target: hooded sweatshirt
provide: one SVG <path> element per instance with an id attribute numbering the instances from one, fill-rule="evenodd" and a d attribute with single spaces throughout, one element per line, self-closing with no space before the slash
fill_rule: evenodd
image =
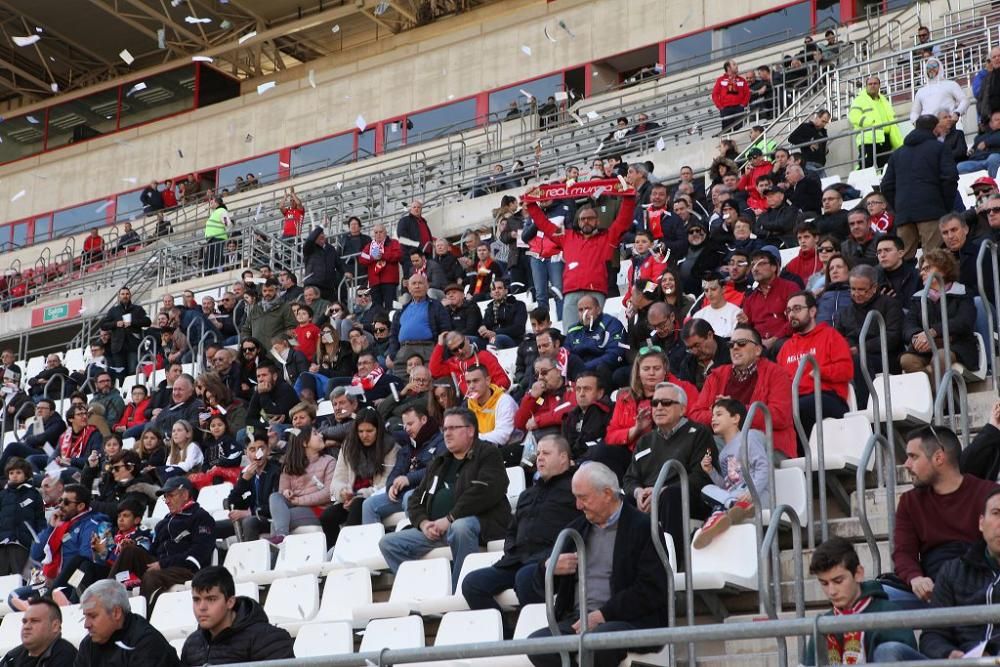
<path id="1" fill-rule="evenodd" d="M 790 378 L 794 378 L 801 358 L 808 354 L 813 354 L 820 366 L 821 391 L 832 391 L 846 402 L 848 397 L 848 386 L 854 376 L 854 367 L 851 353 L 845 338 L 828 324 L 819 323 L 808 333 L 794 335 L 785 342 L 780 351 L 780 363 Z M 802 378 L 799 389 L 801 397 L 813 393 L 812 375 L 807 373 Z"/>
<path id="2" fill-rule="evenodd" d="M 513 432 L 514 426 L 514 418 L 518 408 L 517 402 L 498 385 L 491 384 L 492 395 L 483 406 L 474 398 L 468 398 L 467 403 L 468 409 L 476 416 L 480 439 L 497 445 L 505 445 Z"/>
<path id="3" fill-rule="evenodd" d="M 250 598 L 240 596 L 236 598 L 235 617 L 231 626 L 223 630 L 214 638 L 205 630 L 199 629 L 188 636 L 181 652 L 181 664 L 186 665 L 214 665 L 238 662 L 254 662 L 294 657 L 292 640 L 287 631 L 272 625 L 260 604 Z"/>
<path id="4" fill-rule="evenodd" d="M 923 64 L 925 83 L 918 91 L 914 97 L 910 114 L 910 121 L 914 123 L 920 115 L 936 115 L 941 112 L 964 114 L 969 105 L 969 99 L 960 86 L 955 82 L 946 78 L 944 66 L 937 58 L 932 57 L 925 60 Z M 938 64 L 937 74 L 931 77 L 928 72 L 928 67 L 933 64 Z"/>

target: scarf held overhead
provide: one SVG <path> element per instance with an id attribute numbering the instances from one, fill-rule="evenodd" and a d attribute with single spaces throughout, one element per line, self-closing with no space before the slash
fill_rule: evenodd
<path id="1" fill-rule="evenodd" d="M 523 196 L 523 202 L 535 202 L 565 199 L 596 198 L 602 195 L 621 197 L 635 194 L 635 190 L 627 185 L 623 179 L 600 179 L 573 183 L 560 182 L 538 185 Z"/>

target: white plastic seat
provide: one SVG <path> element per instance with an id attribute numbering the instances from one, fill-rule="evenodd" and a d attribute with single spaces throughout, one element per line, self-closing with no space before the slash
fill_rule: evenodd
<path id="1" fill-rule="evenodd" d="M 23 612 L 12 612 L 5 615 L 0 623 L 0 653 L 5 654 L 14 648 L 21 645 L 20 630 L 22 624 Z"/>
<path id="2" fill-rule="evenodd" d="M 165 518 L 169 514 L 169 510 L 166 504 L 164 497 L 160 495 L 157 499 L 153 509 L 152 515 L 144 517 L 142 521 L 143 525 L 152 528 L 161 520 Z"/>
<path id="3" fill-rule="evenodd" d="M 519 466 L 513 466 L 506 469 L 509 482 L 507 493 L 508 500 L 512 508 L 516 507 L 518 497 L 526 488 L 526 479 L 524 469 Z"/>
<path id="4" fill-rule="evenodd" d="M 186 637 L 184 638 L 174 639 L 169 641 L 170 646 L 174 649 L 179 658 L 182 654 L 183 647 L 186 641 Z"/>
<path id="5" fill-rule="evenodd" d="M 500 365 L 510 378 L 514 377 L 516 370 L 517 347 L 512 348 L 496 350 L 495 355 Z"/>
<path id="6" fill-rule="evenodd" d="M 64 357 L 63 364 L 65 367 L 71 371 L 79 371 L 84 370 L 87 363 L 85 359 L 84 349 L 80 348 L 67 349 Z"/>
<path id="7" fill-rule="evenodd" d="M 824 444 L 824 470 L 831 471 L 857 468 L 866 443 L 872 434 L 871 424 L 862 413 L 853 413 L 841 418 L 825 418 L 820 425 L 814 426 L 809 442 L 811 451 L 811 467 L 814 471 L 819 468 L 817 447 L 818 428 L 823 428 Z M 781 468 L 799 468 L 804 470 L 804 457 L 782 461 Z M 874 462 L 869 461 L 869 470 Z"/>
<path id="8" fill-rule="evenodd" d="M 307 625 L 322 623 L 345 622 L 349 625 L 353 623 L 353 607 L 358 606 L 370 605 L 372 601 L 372 584 L 370 574 L 366 568 L 351 568 L 332 571 L 326 578 L 319 608 L 315 616 L 309 622 L 294 621 L 284 623 L 280 625 L 294 637 Z"/>
<path id="9" fill-rule="evenodd" d="M 775 469 L 775 506 L 784 504 L 789 506 L 796 512 L 801 524 L 806 524 L 807 500 L 806 483 L 804 471 L 794 467 Z M 770 521 L 770 510 L 766 510 L 761 514 L 765 523 Z M 782 517 L 782 522 L 787 524 L 787 519 Z"/>
<path id="10" fill-rule="evenodd" d="M 276 624 L 307 621 L 312 619 L 316 615 L 319 605 L 319 589 L 317 577 L 311 573 L 298 576 L 290 577 L 275 580 L 270 587 L 264 606 L 264 610 L 272 624 Z"/>
<path id="11" fill-rule="evenodd" d="M 280 578 L 285 578 L 301 574 L 320 574 L 324 564 L 327 550 L 325 534 L 321 532 L 287 535 L 281 545 L 273 570 L 266 572 L 260 572 L 254 575 L 253 580 L 259 583 L 271 583 Z"/>
<path id="12" fill-rule="evenodd" d="M 442 618 L 435 637 L 434 646 L 446 646 L 477 642 L 497 642 L 503 640 L 503 626 L 500 611 L 493 609 L 461 611 L 448 613 Z M 484 657 L 482 658 L 468 658 L 450 662 L 460 666 L 499 664 L 498 658 Z M 419 667 L 433 667 L 441 663 L 426 662 L 413 664 Z"/>
<path id="13" fill-rule="evenodd" d="M 167 640 L 184 638 L 197 628 L 197 621 L 194 615 L 190 589 L 181 591 L 161 593 L 157 598 L 149 621 Z"/>
<path id="14" fill-rule="evenodd" d="M 20 575 L 16 574 L 0 576 L 0 616 L 4 616 L 12 611 L 6 602 L 9 595 L 13 590 L 21 586 L 23 582 Z"/>
<path id="15" fill-rule="evenodd" d="M 207 486 L 203 488 L 199 491 L 197 501 L 200 506 L 217 520 L 223 520 L 228 518 L 228 512 L 224 507 L 224 502 L 229 496 L 233 488 L 233 484 L 226 481 L 225 483 Z"/>
<path id="16" fill-rule="evenodd" d="M 138 595 L 129 597 L 129 604 L 132 612 L 146 619 L 148 609 L 147 605 L 147 601 L 145 597 L 141 595 Z"/>
<path id="17" fill-rule="evenodd" d="M 269 580 L 266 575 L 271 569 L 271 552 L 272 546 L 267 540 L 255 540 L 255 541 L 236 543 L 231 545 L 227 551 L 224 564 L 237 583 L 248 581 L 256 583 L 264 583 Z"/>
<path id="18" fill-rule="evenodd" d="M 387 602 L 382 602 L 355 606 L 353 610 L 354 627 L 364 627 L 370 620 L 378 618 L 393 618 L 407 615 L 413 612 L 424 613 L 425 605 L 429 606 L 452 596 L 452 579 L 451 566 L 448 560 L 440 558 L 425 560 L 415 560 L 403 562 L 398 570 Z"/>
<path id="19" fill-rule="evenodd" d="M 371 572 L 386 570 L 388 566 L 378 547 L 379 542 L 386 532 L 383 525 L 378 523 L 355 526 L 347 526 L 341 529 L 331 558 L 330 567 L 335 568 L 365 567 Z"/>
<path id="20" fill-rule="evenodd" d="M 690 569 L 694 590 L 757 590 L 757 546 L 755 528 L 751 522 L 731 527 L 717 537 L 704 549 L 692 549 Z M 733 554 L 739 554 L 740 558 L 734 558 Z"/>
<path id="21" fill-rule="evenodd" d="M 839 175 L 833 175 L 831 176 L 823 177 L 821 180 L 821 187 L 824 189 L 834 184 L 840 183 L 841 179 Z"/>
<path id="22" fill-rule="evenodd" d="M 969 382 L 984 381 L 987 375 L 988 365 L 986 347 L 980 333 L 974 332 L 976 342 L 978 357 L 978 370 L 972 370 L 960 363 L 956 362 L 951 366 L 961 372 L 965 380 Z"/>
<path id="23" fill-rule="evenodd" d="M 859 191 L 863 197 L 870 193 L 875 185 L 879 185 L 881 181 L 881 177 L 876 167 L 868 167 L 868 168 L 852 171 L 848 176 L 847 183 Z"/>
<path id="24" fill-rule="evenodd" d="M 138 384 L 137 377 L 134 373 L 127 376 L 122 380 L 122 384 L 120 392 L 126 402 L 130 400 L 132 388 Z M 133 370 L 135 369 L 125 369 L 127 370 Z"/>
<path id="25" fill-rule="evenodd" d="M 61 608 L 62 618 L 62 637 L 78 648 L 80 643 L 88 634 L 84 626 L 84 618 L 81 605 L 77 604 Z"/>
<path id="26" fill-rule="evenodd" d="M 903 422 L 914 426 L 931 423 L 933 416 L 933 398 L 930 380 L 924 372 L 890 375 L 889 388 L 891 395 L 893 413 L 890 418 L 895 422 Z M 883 394 L 883 374 L 878 374 L 874 379 L 875 395 L 873 399 L 879 402 L 881 421 L 887 420 Z M 871 398 L 865 412 L 869 421 L 874 422 L 873 402 Z"/>
<path id="27" fill-rule="evenodd" d="M 611 297 L 606 299 L 603 309 L 603 312 L 608 314 L 622 321 L 625 321 L 625 309 L 622 296 L 615 297 Z M 553 310 L 549 312 L 556 312 Z"/>
<path id="28" fill-rule="evenodd" d="M 350 623 L 342 622 L 329 622 L 327 623 L 312 623 L 302 627 L 296 637 L 293 647 L 293 651 L 296 658 L 316 657 L 352 653 L 354 645 L 352 630 Z"/>
<path id="29" fill-rule="evenodd" d="M 468 574 L 476 570 L 490 567 L 498 561 L 504 555 L 502 551 L 490 551 L 468 554 L 463 562 L 456 586 L 455 594 L 447 597 L 425 602 L 421 609 L 423 614 L 435 615 L 468 610 L 468 604 L 462 594 L 462 584 Z M 512 589 L 508 589 L 495 597 L 499 604 L 506 609 L 514 609 L 519 604 L 516 595 Z"/>
<path id="30" fill-rule="evenodd" d="M 798 247 L 793 247 L 791 248 L 785 248 L 780 250 L 781 265 L 784 267 L 793 259 L 798 255 L 799 251 Z"/>
<path id="31" fill-rule="evenodd" d="M 22 368 L 24 368 L 23 379 L 29 379 L 35 376 L 43 370 L 45 366 L 45 355 L 39 356 L 31 357 Z M 21 643 L 19 639 L 17 643 Z"/>
<path id="32" fill-rule="evenodd" d="M 422 618 L 416 615 L 398 618 L 377 619 L 368 624 L 358 652 L 380 651 L 384 648 L 394 649 L 415 648 L 421 648 L 425 646 L 425 638 Z"/>

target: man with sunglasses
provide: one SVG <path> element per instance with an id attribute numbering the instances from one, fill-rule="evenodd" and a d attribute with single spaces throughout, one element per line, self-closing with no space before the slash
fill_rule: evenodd
<path id="1" fill-rule="evenodd" d="M 794 458 L 796 454 L 796 435 L 792 416 L 791 395 L 791 381 L 781 367 L 763 356 L 764 349 L 758 332 L 747 324 L 739 324 L 734 330 L 732 338 L 728 344 L 732 363 L 715 368 L 709 374 L 695 404 L 688 414 L 689 418 L 707 426 L 711 423 L 713 406 L 718 397 L 725 396 L 732 398 L 747 406 L 759 401 L 767 405 L 771 413 L 775 450 L 785 457 Z M 764 416 L 758 412 L 753 419 L 751 428 L 764 431 Z"/>
<path id="2" fill-rule="evenodd" d="M 991 196 L 1000 193 L 995 180 L 986 175 L 977 179 L 971 186 L 971 193 L 975 199 L 974 204 L 967 209 L 964 213 L 967 223 L 975 236 L 989 236 L 990 228 L 987 210 L 990 206 L 988 202 Z"/>
<path id="3" fill-rule="evenodd" d="M 510 388 L 510 378 L 491 352 L 479 349 L 459 332 L 452 331 L 441 333 L 430 357 L 428 366 L 434 379 L 455 377 L 460 393 L 467 392 L 464 376 L 465 370 L 475 366 L 482 366 L 488 371 L 489 381 L 505 390 Z M 444 356 L 447 350 L 448 356 Z"/>
<path id="4" fill-rule="evenodd" d="M 656 386 L 651 403 L 653 430 L 639 438 L 624 480 L 623 488 L 627 498 L 632 498 L 640 511 L 650 514 L 654 484 L 664 463 L 672 458 L 679 461 L 687 468 L 691 497 L 699 497 L 702 488 L 712 482 L 701 466 L 701 461 L 708 453 L 714 458 L 717 454 L 714 437 L 708 427 L 684 417 L 688 400 L 684 388 L 669 382 L 662 382 Z M 683 521 L 679 481 L 676 473 L 671 473 L 660 504 L 659 519 L 678 545 L 683 538 Z M 697 518 L 707 518 L 707 507 L 692 507 Z M 678 559 L 678 569 L 684 564 Z"/>

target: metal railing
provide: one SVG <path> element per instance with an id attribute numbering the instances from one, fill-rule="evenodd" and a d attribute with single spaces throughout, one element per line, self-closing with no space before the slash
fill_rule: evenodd
<path id="1" fill-rule="evenodd" d="M 816 444 L 816 467 L 819 486 L 819 517 L 821 541 L 825 542 L 829 536 L 826 489 L 826 480 L 821 375 L 819 365 L 813 354 L 808 354 L 800 359 L 792 384 L 792 401 L 793 419 L 804 453 L 806 492 L 806 510 L 805 525 L 807 532 L 808 545 L 810 549 L 815 548 L 815 523 L 813 517 L 813 484 L 812 473 L 813 465 L 810 434 L 806 433 L 801 419 L 801 407 L 799 401 L 801 383 L 807 368 L 811 367 L 814 400 Z"/>
<path id="2" fill-rule="evenodd" d="M 761 495 L 753 479 L 751 472 L 749 452 L 749 437 L 754 417 L 760 412 L 764 415 L 765 426 L 764 437 L 768 464 L 770 507 L 774 507 L 776 498 L 775 471 L 773 463 L 774 450 L 773 433 L 773 424 L 770 410 L 766 404 L 760 401 L 755 401 L 749 407 L 741 429 L 740 461 L 743 473 L 743 478 L 751 498 L 754 510 L 754 525 L 757 545 L 762 544 L 764 535 L 763 522 L 763 507 Z M 764 584 L 764 575 L 758 568 L 758 591 L 763 590 Z M 775 571 L 780 571 L 780 564 L 775 560 Z M 762 599 L 759 612 L 765 613 Z"/>
<path id="3" fill-rule="evenodd" d="M 667 597 L 668 623 L 672 628 L 676 623 L 676 584 L 675 575 L 663 543 L 663 529 L 660 523 L 660 498 L 670 472 L 675 471 L 678 476 L 681 490 L 682 548 L 685 565 L 685 608 L 688 626 L 694 626 L 694 601 L 690 517 L 690 486 L 687 470 L 682 463 L 675 459 L 670 459 L 662 465 L 653 487 L 650 510 L 651 540 L 665 570 L 667 578 Z M 696 667 L 696 646 L 692 643 L 688 643 L 688 662 L 690 667 Z M 673 645 L 668 648 L 668 660 L 671 667 L 676 664 L 676 657 Z"/>
<path id="4" fill-rule="evenodd" d="M 556 637 L 560 636 L 559 622 L 555 615 L 555 590 L 554 577 L 559 558 L 568 539 L 574 542 L 578 559 L 577 568 L 577 596 L 580 615 L 578 639 L 582 641 L 588 629 L 588 624 L 586 572 L 587 572 L 586 545 L 580 533 L 570 528 L 565 528 L 558 535 L 545 568 L 545 595 L 547 624 L 552 636 Z M 580 667 L 591 667 L 593 655 L 582 649 L 582 642 L 578 649 Z M 570 667 L 569 651 L 562 651 L 561 658 L 563 667 Z"/>
<path id="5" fill-rule="evenodd" d="M 759 592 L 762 608 L 769 619 L 777 619 L 782 606 L 781 576 L 780 569 L 775 570 L 772 578 L 771 563 L 780 563 L 779 545 L 777 539 L 781 517 L 786 517 L 791 525 L 793 543 L 792 554 L 795 575 L 794 588 L 795 613 L 797 618 L 803 618 L 805 614 L 804 569 L 801 530 L 801 524 L 795 510 L 788 505 L 782 504 L 775 507 L 771 512 L 769 525 L 758 552 L 758 570 L 763 576 L 764 585 Z M 787 647 L 785 638 L 778 638 L 777 645 L 779 664 L 788 665 Z M 797 641 L 798 645 L 798 664 L 802 664 L 805 651 L 805 640 L 800 636 Z M 774 590 L 772 594 L 771 588 L 772 581 Z"/>
<path id="6" fill-rule="evenodd" d="M 882 314 L 875 310 L 871 310 L 866 317 L 859 334 L 859 358 L 862 375 L 869 392 L 869 403 L 872 407 L 874 433 L 879 433 L 881 418 L 881 403 L 878 399 L 875 384 L 869 369 L 867 343 L 869 330 L 874 323 L 878 328 L 883 386 L 883 394 L 882 399 L 885 405 L 886 414 L 885 425 L 887 442 L 895 442 L 894 435 L 894 424 L 893 420 L 889 358 L 888 354 L 886 322 Z"/>
<path id="7" fill-rule="evenodd" d="M 953 368 L 947 370 L 942 376 L 941 384 L 936 389 L 933 424 L 937 426 L 945 426 L 945 417 L 944 413 L 946 400 L 952 404 L 954 400 L 953 390 L 956 386 L 958 390 L 958 414 L 952 409 L 949 415 L 950 422 L 949 427 L 957 436 L 960 430 L 956 427 L 956 421 L 960 420 L 962 426 L 960 442 L 963 450 L 969 446 L 971 438 L 971 433 L 969 417 L 967 387 L 962 373 Z"/>
<path id="8" fill-rule="evenodd" d="M 879 574 L 883 572 L 880 554 L 875 536 L 868 515 L 866 496 L 868 490 L 865 484 L 865 477 L 869 461 L 877 447 L 881 454 L 883 474 L 877 474 L 876 492 L 884 483 L 886 495 L 887 534 L 890 554 L 894 553 L 895 497 L 896 471 L 895 467 L 894 448 L 886 437 L 878 433 L 873 433 L 869 438 L 863 450 L 856 471 L 856 487 L 858 491 L 858 507 L 859 521 L 872 557 L 875 573 Z"/>
<path id="9" fill-rule="evenodd" d="M 993 388 L 1000 396 L 1000 384 L 996 375 L 1000 372 L 1000 353 L 998 349 L 995 323 L 1000 312 L 1000 263 L 998 263 L 998 245 L 994 240 L 986 239 L 981 243 L 977 257 L 977 285 L 982 307 L 986 313 L 987 323 L 988 340 L 981 341 L 987 346 L 987 354 L 993 371 L 992 382 Z M 989 252 L 993 292 L 994 297 L 992 303 L 987 294 L 983 267 L 987 252 Z"/>
<path id="10" fill-rule="evenodd" d="M 931 351 L 931 364 L 933 368 L 933 386 L 937 388 L 942 386 L 941 380 L 943 368 L 951 363 L 951 349 L 949 325 L 949 318 L 947 308 L 947 292 L 945 283 L 942 275 L 935 271 L 931 271 L 924 281 L 924 288 L 920 296 L 921 320 L 922 329 Z M 932 333 L 932 328 L 929 323 L 929 294 L 934 283 L 939 286 L 940 297 L 938 303 L 941 315 L 940 325 L 941 331 L 936 333 L 940 334 L 943 344 L 939 347 Z"/>

